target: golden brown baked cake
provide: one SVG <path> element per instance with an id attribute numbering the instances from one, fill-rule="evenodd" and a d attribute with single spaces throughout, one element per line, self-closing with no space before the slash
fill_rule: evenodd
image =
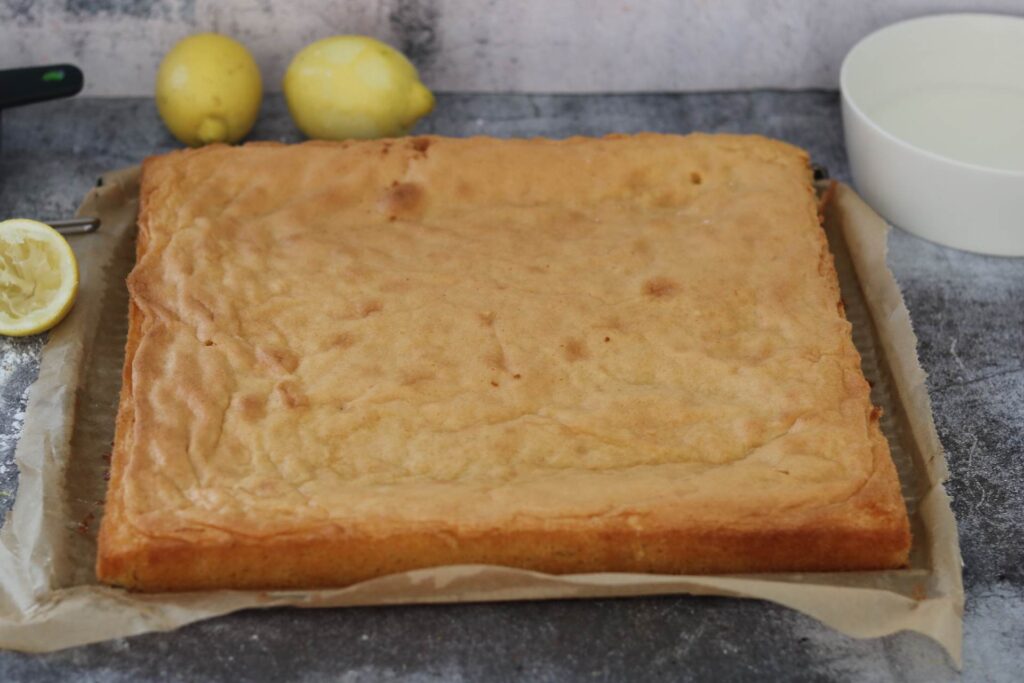
<path id="1" fill-rule="evenodd" d="M 337 586 L 401 570 L 445 564 L 490 563 L 554 572 L 741 572 L 891 568 L 906 563 L 910 539 L 904 501 L 842 308 L 831 257 L 819 222 L 806 154 L 785 144 L 757 137 L 640 135 L 563 141 L 419 138 L 366 142 L 216 146 L 149 159 L 144 165 L 137 265 L 129 278 L 131 321 L 109 494 L 100 539 L 98 574 L 102 581 L 142 590 Z"/>

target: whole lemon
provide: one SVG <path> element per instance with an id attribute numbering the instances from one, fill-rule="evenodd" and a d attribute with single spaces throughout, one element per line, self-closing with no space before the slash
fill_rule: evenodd
<path id="1" fill-rule="evenodd" d="M 311 44 L 298 53 L 291 62 L 284 77 L 283 88 L 291 115 L 302 132 L 311 138 L 332 139 L 392 137 L 406 134 L 417 120 L 431 111 L 434 105 L 434 96 L 420 81 L 415 67 L 399 52 L 384 43 L 368 37 L 350 35 L 327 38 Z"/>
<path id="2" fill-rule="evenodd" d="M 258 66 L 249 51 L 238 41 L 220 34 L 206 33 L 190 36 L 180 41 L 167 53 L 159 67 L 156 84 L 156 97 L 159 113 L 170 132 L 185 145 L 196 146 L 216 142 L 238 142 L 250 131 L 255 122 L 261 102 L 262 84 Z"/>

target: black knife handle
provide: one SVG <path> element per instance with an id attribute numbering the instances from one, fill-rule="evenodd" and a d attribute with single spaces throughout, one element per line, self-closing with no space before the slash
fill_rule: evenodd
<path id="1" fill-rule="evenodd" d="M 82 89 L 84 81 L 82 71 L 70 64 L 58 64 L 56 65 L 0 70 L 0 109 L 75 95 Z"/>

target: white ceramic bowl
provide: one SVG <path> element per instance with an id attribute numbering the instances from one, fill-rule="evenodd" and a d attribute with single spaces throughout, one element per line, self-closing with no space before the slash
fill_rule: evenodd
<path id="1" fill-rule="evenodd" d="M 887 221 L 934 242 L 966 250 L 1008 256 L 1024 256 L 1024 18 L 979 14 L 950 14 L 911 20 L 891 25 L 864 38 L 846 56 L 841 71 L 842 112 L 850 167 L 857 190 Z"/>

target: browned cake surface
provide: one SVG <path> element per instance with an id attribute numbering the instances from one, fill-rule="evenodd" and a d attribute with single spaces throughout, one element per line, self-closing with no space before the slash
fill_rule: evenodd
<path id="1" fill-rule="evenodd" d="M 145 590 L 339 585 L 395 571 L 440 564 L 495 563 L 552 571 L 716 572 L 880 568 L 904 565 L 911 539 L 898 483 L 841 306 L 835 272 L 819 222 L 806 156 L 792 146 L 756 137 L 644 135 L 567 141 L 422 138 L 342 144 L 217 146 L 147 159 L 143 175 L 138 262 L 130 277 L 131 323 L 110 490 L 100 540 L 98 575 L 104 581 Z"/>

